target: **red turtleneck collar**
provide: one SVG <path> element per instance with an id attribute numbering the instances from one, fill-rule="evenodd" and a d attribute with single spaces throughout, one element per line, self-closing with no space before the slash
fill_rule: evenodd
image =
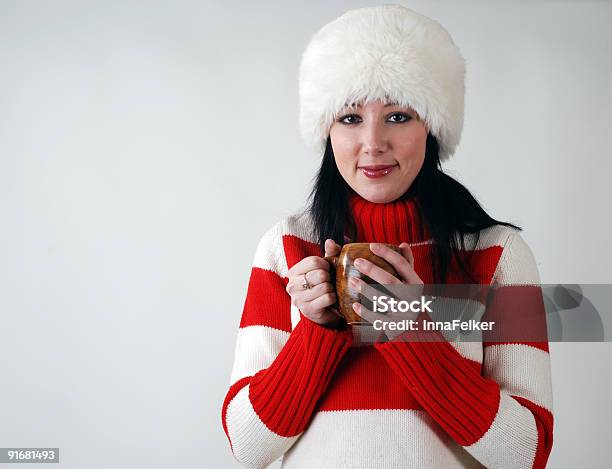
<path id="1" fill-rule="evenodd" d="M 349 206 L 357 229 L 356 238 L 350 242 L 378 242 L 398 245 L 403 242 L 414 243 L 430 239 L 429 233 L 424 223 L 419 220 L 419 212 L 416 202 L 413 198 L 385 203 L 372 203 L 351 190 L 349 197 Z"/>

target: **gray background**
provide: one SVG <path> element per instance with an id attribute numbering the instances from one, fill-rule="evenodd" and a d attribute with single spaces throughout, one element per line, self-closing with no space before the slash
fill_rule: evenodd
<path id="1" fill-rule="evenodd" d="M 0 1 L 0 399 L 0 446 L 60 447 L 63 468 L 143 467 L 236 467 L 221 425 L 220 410 L 228 386 L 237 331 L 255 247 L 264 231 L 280 218 L 302 207 L 318 162 L 300 141 L 297 124 L 297 72 L 300 55 L 312 33 L 347 9 L 375 3 L 347 2 L 123 2 L 13 1 Z M 610 160 L 612 44 L 612 4 L 608 2 L 497 2 L 415 1 L 402 3 L 440 21 L 451 33 L 468 62 L 465 126 L 461 145 L 447 169 L 470 189 L 494 217 L 518 223 L 535 254 L 544 283 L 611 283 L 609 242 Z M 549 467 L 609 466 L 610 389 L 612 378 L 609 366 L 612 344 L 552 344 L 556 437 Z"/>

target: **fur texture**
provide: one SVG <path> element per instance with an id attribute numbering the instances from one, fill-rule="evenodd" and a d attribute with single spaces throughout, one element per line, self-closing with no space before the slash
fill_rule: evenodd
<path id="1" fill-rule="evenodd" d="M 377 99 L 396 102 L 409 106 L 417 112 L 440 144 L 440 160 L 447 160 L 454 152 L 459 142 L 463 125 L 465 62 L 449 33 L 437 22 L 400 5 L 384 5 L 351 10 L 326 25 L 313 36 L 302 57 L 299 74 L 300 130 L 305 141 L 322 157 L 330 127 L 340 110 L 348 103 L 367 102 Z"/>

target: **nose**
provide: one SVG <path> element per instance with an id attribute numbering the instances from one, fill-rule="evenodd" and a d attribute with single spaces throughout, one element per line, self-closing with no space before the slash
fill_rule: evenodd
<path id="1" fill-rule="evenodd" d="M 363 131 L 361 136 L 363 153 L 370 156 L 377 156 L 388 150 L 388 142 L 385 133 L 384 125 L 376 121 L 369 120 L 369 122 L 362 126 Z"/>

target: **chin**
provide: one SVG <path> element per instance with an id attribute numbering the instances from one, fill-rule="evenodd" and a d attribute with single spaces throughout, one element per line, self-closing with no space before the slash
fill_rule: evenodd
<path id="1" fill-rule="evenodd" d="M 363 188 L 363 190 L 357 191 L 363 198 L 371 202 L 376 203 L 387 203 L 393 201 L 399 197 L 396 193 L 396 191 L 392 191 L 381 187 L 379 188 Z"/>

